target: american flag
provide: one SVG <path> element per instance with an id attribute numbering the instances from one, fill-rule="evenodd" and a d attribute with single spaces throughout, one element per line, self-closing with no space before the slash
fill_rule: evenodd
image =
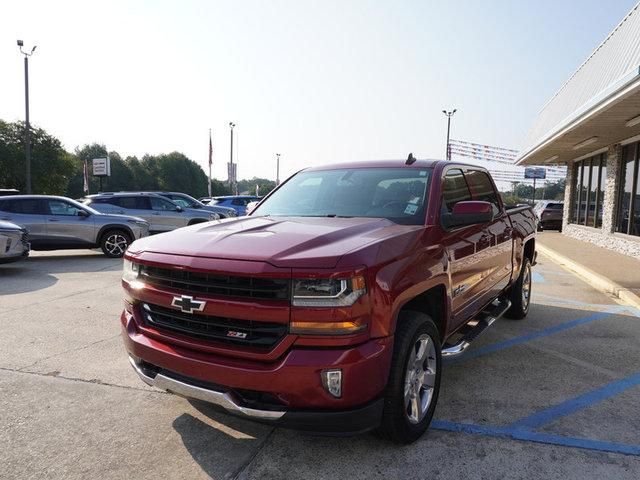
<path id="1" fill-rule="evenodd" d="M 209 165 L 211 168 L 212 164 L 212 157 L 213 151 L 212 142 L 211 131 L 210 129 L 209 148 Z"/>
<path id="2" fill-rule="evenodd" d="M 87 162 L 88 161 L 84 160 L 83 169 L 83 178 L 84 182 L 83 187 L 84 192 L 86 195 L 89 191 L 88 178 L 88 167 Z"/>

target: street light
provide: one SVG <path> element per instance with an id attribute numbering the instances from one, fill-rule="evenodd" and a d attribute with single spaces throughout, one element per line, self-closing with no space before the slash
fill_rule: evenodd
<path id="1" fill-rule="evenodd" d="M 277 168 L 276 175 L 276 186 L 278 186 L 280 182 L 279 175 L 279 165 L 281 153 L 276 153 Z"/>
<path id="2" fill-rule="evenodd" d="M 232 195 L 234 193 L 235 177 L 234 167 L 233 160 L 233 130 L 236 125 L 232 122 L 229 122 L 230 132 L 230 160 L 229 175 L 229 179 L 230 187 L 232 191 Z"/>
<path id="3" fill-rule="evenodd" d="M 24 56 L 25 87 L 25 141 L 26 165 L 25 170 L 26 182 L 26 194 L 32 194 L 31 183 L 31 156 L 30 133 L 29 108 L 29 97 L 28 74 L 28 59 L 34 52 L 37 46 L 33 46 L 30 52 L 23 51 L 24 42 L 21 40 L 17 40 L 17 45 Z"/>
<path id="4" fill-rule="evenodd" d="M 442 114 L 443 112 L 447 118 L 447 129 L 446 150 L 446 160 L 450 162 L 450 129 L 451 117 L 456 113 L 457 109 L 454 109 L 451 111 L 442 110 Z"/>

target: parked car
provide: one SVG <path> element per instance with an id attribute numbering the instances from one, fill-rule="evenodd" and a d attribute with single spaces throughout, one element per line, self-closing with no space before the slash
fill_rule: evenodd
<path id="1" fill-rule="evenodd" d="M 562 229 L 563 217 L 564 202 L 555 200 L 551 201 L 547 200 L 543 200 L 536 204 L 533 210 L 538 220 L 538 226 L 540 230 L 544 230 L 555 229 L 560 230 Z"/>
<path id="2" fill-rule="evenodd" d="M 15 224 L 5 221 L 0 221 L 0 264 L 14 262 L 25 258 L 29 256 L 30 246 L 28 240 L 28 234 L 26 229 Z"/>
<path id="3" fill-rule="evenodd" d="M 209 205 L 221 206 L 233 208 L 236 212 L 238 216 L 246 215 L 246 208 L 249 203 L 255 201 L 260 201 L 261 197 L 246 195 L 242 195 L 240 196 L 223 196 L 213 197 L 210 202 Z"/>
<path id="4" fill-rule="evenodd" d="M 220 219 L 218 214 L 200 209 L 184 208 L 162 196 L 152 193 L 103 193 L 86 196 L 81 202 L 103 213 L 133 215 L 147 221 L 150 225 L 150 233 L 158 233 L 170 231 L 181 227 Z"/>
<path id="5" fill-rule="evenodd" d="M 215 205 L 208 205 L 184 193 L 178 192 L 167 192 L 160 191 L 156 192 L 147 192 L 157 194 L 169 199 L 176 204 L 184 208 L 200 209 L 218 214 L 220 219 L 236 217 L 237 215 L 236 211 L 232 208 Z"/>
<path id="6" fill-rule="evenodd" d="M 132 366 L 143 381 L 167 391 L 207 401 L 234 414 L 272 424 L 325 433 L 362 432 L 376 428 L 397 442 L 414 442 L 429 426 L 437 403 L 442 371 L 442 357 L 459 355 L 499 317 L 524 318 L 530 309 L 532 268 L 535 263 L 535 216 L 529 206 L 506 211 L 488 171 L 480 167 L 440 161 L 397 162 L 387 161 L 332 165 L 300 171 L 268 195 L 248 217 L 216 225 L 196 226 L 134 242 L 125 256 L 123 280 L 125 307 L 121 317 L 123 336 Z"/>
<path id="7" fill-rule="evenodd" d="M 246 209 L 246 214 L 248 215 L 256 208 L 259 203 L 259 202 L 257 199 L 256 201 L 252 201 L 247 204 Z"/>
<path id="8" fill-rule="evenodd" d="M 105 215 L 87 206 L 68 198 L 56 196 L 32 195 L 20 195 L 0 198 L 0 220 L 9 221 L 24 227 L 28 232 L 32 250 L 47 250 L 89 248 L 101 248 L 104 254 L 110 257 L 121 257 L 132 241 L 148 235 L 149 224 L 141 218 L 119 215 Z"/>

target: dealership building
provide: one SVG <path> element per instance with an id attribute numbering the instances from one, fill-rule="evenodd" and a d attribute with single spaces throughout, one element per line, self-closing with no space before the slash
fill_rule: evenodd
<path id="1" fill-rule="evenodd" d="M 567 165 L 563 228 L 563 234 L 640 258 L 640 7 L 638 3 L 541 109 L 529 133 L 524 148 L 518 155 L 517 165 Z"/>

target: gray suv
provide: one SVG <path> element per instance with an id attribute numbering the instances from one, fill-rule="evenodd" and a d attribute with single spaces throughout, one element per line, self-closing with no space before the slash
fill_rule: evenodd
<path id="1" fill-rule="evenodd" d="M 150 225 L 150 233 L 158 233 L 170 231 L 181 227 L 219 219 L 219 215 L 212 212 L 182 207 L 162 196 L 150 193 L 134 193 L 120 192 L 118 193 L 104 193 L 86 196 L 81 200 L 83 204 L 88 205 L 101 212 L 111 214 L 124 214 L 139 217 L 147 221 Z"/>
<path id="2" fill-rule="evenodd" d="M 124 215 L 106 215 L 68 198 L 56 196 L 26 195 L 0 197 L 0 220 L 8 221 L 24 227 L 28 232 L 32 250 L 47 250 L 89 248 L 100 247 L 106 256 L 115 258 L 123 255 L 129 244 L 135 240 L 148 235 L 150 225 L 142 219 Z"/>
<path id="3" fill-rule="evenodd" d="M 237 215 L 235 209 L 221 206 L 207 205 L 185 193 L 177 192 L 171 192 L 160 191 L 156 192 L 147 192 L 157 194 L 167 198 L 178 205 L 184 208 L 200 209 L 211 212 L 217 213 L 221 219 L 236 217 Z"/>

